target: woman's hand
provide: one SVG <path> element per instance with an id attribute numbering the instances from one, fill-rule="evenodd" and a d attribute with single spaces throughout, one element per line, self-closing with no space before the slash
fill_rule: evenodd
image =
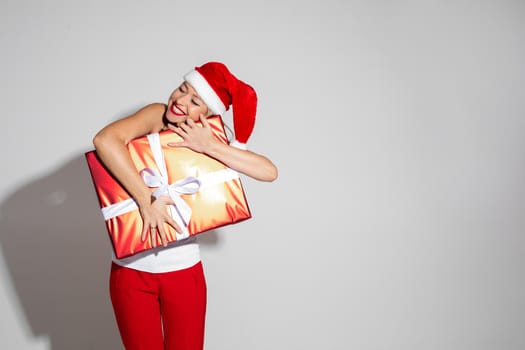
<path id="1" fill-rule="evenodd" d="M 196 152 L 203 153 L 205 154 L 215 140 L 212 133 L 211 128 L 205 116 L 201 114 L 200 117 L 200 121 L 203 127 L 199 127 L 192 119 L 188 119 L 186 123 L 182 123 L 178 126 L 168 124 L 168 128 L 181 137 L 184 141 L 172 143 L 168 143 L 168 146 L 173 147 L 186 147 L 191 149 Z"/>
<path id="2" fill-rule="evenodd" d="M 228 167 L 260 181 L 274 181 L 277 177 L 277 167 L 266 157 L 251 151 L 240 149 L 221 142 L 214 137 L 210 126 L 205 116 L 201 115 L 200 120 L 203 127 L 199 127 L 193 120 L 188 119 L 186 124 L 182 124 L 178 126 L 168 125 L 168 128 L 180 136 L 184 140 L 180 142 L 167 143 L 171 147 L 186 147 L 198 152 L 205 154 L 223 163 Z"/>
<path id="3" fill-rule="evenodd" d="M 163 246 L 167 246 L 167 238 L 164 223 L 167 223 L 175 229 L 178 233 L 182 233 L 181 228 L 169 214 L 167 209 L 167 205 L 174 205 L 173 201 L 167 196 L 159 196 L 159 198 L 153 200 L 150 205 L 143 205 L 139 207 L 139 210 L 143 220 L 143 226 L 141 240 L 145 241 L 149 232 L 152 247 L 157 247 L 159 238 L 160 238 L 160 242 Z"/>

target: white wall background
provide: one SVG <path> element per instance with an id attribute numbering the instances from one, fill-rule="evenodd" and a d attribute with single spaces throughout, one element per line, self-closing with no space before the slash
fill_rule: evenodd
<path id="1" fill-rule="evenodd" d="M 0 113 L 3 127 L 0 193 L 0 337 L 3 349 L 30 350 L 121 349 L 107 291 L 109 246 L 82 153 L 91 149 L 91 137 L 107 123 L 153 101 L 164 102 L 186 71 L 209 60 L 224 60 L 237 75 L 256 87 L 260 100 L 258 120 L 250 147 L 271 157 L 280 168 L 280 179 L 270 184 L 244 179 L 254 219 L 201 237 L 209 291 L 206 349 L 355 349 L 516 350 L 525 348 L 525 2 L 521 1 L 233 1 L 70 1 L 2 0 L 0 11 L 1 76 Z"/>

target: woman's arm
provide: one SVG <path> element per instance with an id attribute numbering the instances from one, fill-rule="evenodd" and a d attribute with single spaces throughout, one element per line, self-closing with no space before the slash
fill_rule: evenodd
<path id="1" fill-rule="evenodd" d="M 251 151 L 239 149 L 220 142 L 214 138 L 209 125 L 205 117 L 201 116 L 200 120 L 202 124 L 202 128 L 198 126 L 189 118 L 186 123 L 179 126 L 168 125 L 168 127 L 184 139 L 182 142 L 174 143 L 170 143 L 169 146 L 180 147 L 187 147 L 197 152 L 203 153 L 223 163 L 227 166 L 257 180 L 264 181 L 272 181 L 276 179 L 278 175 L 278 170 L 271 160 L 264 156 Z"/>
<path id="2" fill-rule="evenodd" d="M 171 203 L 167 197 L 152 201 L 151 195 L 152 190 L 148 188 L 138 173 L 132 161 L 126 145 L 132 140 L 147 134 L 160 131 L 163 127 L 163 118 L 165 111 L 165 105 L 157 103 L 146 106 L 130 116 L 114 122 L 106 126 L 95 135 L 93 142 L 97 154 L 108 169 L 123 185 L 137 203 L 143 220 L 142 240 L 145 240 L 149 227 L 157 227 L 162 243 L 166 244 L 163 222 L 167 222 L 179 232 L 181 231 L 177 224 L 166 212 L 166 205 Z M 156 246 L 156 232 L 151 237 L 153 246 Z"/>

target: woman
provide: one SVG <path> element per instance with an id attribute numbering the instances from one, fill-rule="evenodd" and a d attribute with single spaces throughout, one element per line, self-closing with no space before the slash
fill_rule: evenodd
<path id="1" fill-rule="evenodd" d="M 173 147 L 186 147 L 214 158 L 235 170 L 260 181 L 274 181 L 277 177 L 277 168 L 267 157 L 247 150 L 245 145 L 253 129 L 256 113 L 257 97 L 253 88 L 235 77 L 223 63 L 209 62 L 186 74 L 183 82 L 170 96 L 167 104 L 154 103 L 143 108 L 134 114 L 105 126 L 93 139 L 94 146 L 100 159 L 129 192 L 138 204 L 143 221 L 142 240 L 151 239 L 153 245 L 160 242 L 158 247 L 124 259 L 113 258 L 110 279 L 110 294 L 118 326 L 125 348 L 129 350 L 144 349 L 202 350 L 204 341 L 204 325 L 206 305 L 206 285 L 198 246 L 194 237 L 167 245 L 164 227 L 165 222 L 181 233 L 180 228 L 167 212 L 166 205 L 174 203 L 167 197 L 152 198 L 152 190 L 147 187 L 137 172 L 126 148 L 127 143 L 133 139 L 147 134 L 169 129 L 178 134 L 183 141 L 169 145 Z M 206 118 L 224 113 L 232 105 L 235 136 L 236 140 L 227 146 L 214 138 Z M 196 121 L 200 121 L 202 126 L 197 126 Z"/>

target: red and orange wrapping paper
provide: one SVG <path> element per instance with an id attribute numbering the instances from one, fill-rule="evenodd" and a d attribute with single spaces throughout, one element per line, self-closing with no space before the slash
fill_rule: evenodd
<path id="1" fill-rule="evenodd" d="M 203 154 L 195 152 L 187 148 L 169 147 L 168 143 L 183 140 L 172 131 L 160 131 L 131 141 L 127 146 L 133 162 L 147 185 L 155 189 L 153 196 L 168 195 L 176 204 L 168 206 L 169 213 L 184 231 L 178 234 L 168 223 L 164 227 L 168 242 L 179 240 L 223 226 L 249 219 L 251 215 L 243 188 L 238 173 L 216 160 Z M 110 238 L 117 258 L 123 258 L 152 248 L 151 240 L 141 241 L 142 220 L 136 203 L 122 186 L 109 172 L 97 157 L 94 150 L 85 154 Z M 223 143 L 228 143 L 221 118 L 214 115 L 207 120 L 215 137 Z"/>

